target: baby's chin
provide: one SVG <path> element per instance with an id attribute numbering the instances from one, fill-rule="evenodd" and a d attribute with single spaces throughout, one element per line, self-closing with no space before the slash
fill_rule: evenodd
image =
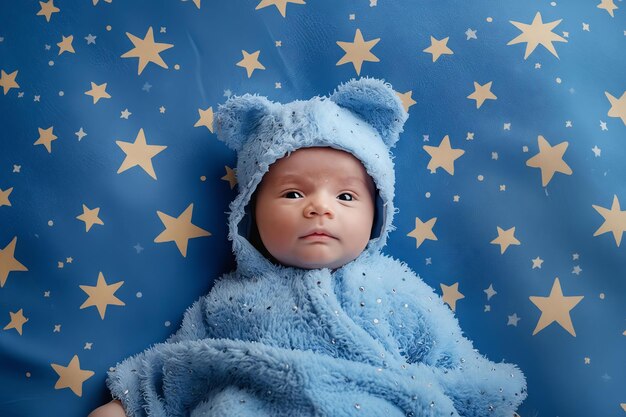
<path id="1" fill-rule="evenodd" d="M 308 261 L 300 259 L 286 261 L 284 262 L 279 259 L 278 260 L 282 265 L 286 266 L 293 267 L 310 270 L 327 268 L 333 270 L 337 269 L 354 260 L 355 258 L 351 259 L 345 260 L 319 261 Z"/>

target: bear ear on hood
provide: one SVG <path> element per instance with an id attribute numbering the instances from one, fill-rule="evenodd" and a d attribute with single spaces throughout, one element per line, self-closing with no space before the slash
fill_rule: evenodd
<path id="1" fill-rule="evenodd" d="M 234 96 L 230 98 L 223 104 L 219 105 L 218 109 L 215 115 L 215 122 L 216 132 L 218 139 L 224 142 L 228 147 L 237 152 L 242 149 L 243 145 L 249 140 L 250 136 L 259 126 L 265 116 L 269 115 L 272 111 L 273 103 L 263 96 L 249 94 L 245 94 L 241 96 Z"/>
<path id="2" fill-rule="evenodd" d="M 378 79 L 364 77 L 357 80 L 353 79 L 339 86 L 329 98 L 338 105 L 349 110 L 368 123 L 378 131 L 388 148 L 392 148 L 397 141 L 408 115 L 404 108 L 400 99 L 390 84 Z"/>

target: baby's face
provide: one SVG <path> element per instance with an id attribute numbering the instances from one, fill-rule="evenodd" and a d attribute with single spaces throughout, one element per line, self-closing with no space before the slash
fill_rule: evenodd
<path id="1" fill-rule="evenodd" d="M 327 268 L 335 269 L 355 259 L 365 249 L 370 237 L 374 214 L 374 183 L 359 160 L 347 152 L 325 147 L 301 148 L 271 165 L 259 186 L 255 215 L 260 237 L 267 250 L 282 264 L 306 269 Z M 310 235 L 317 231 L 327 235 Z"/>

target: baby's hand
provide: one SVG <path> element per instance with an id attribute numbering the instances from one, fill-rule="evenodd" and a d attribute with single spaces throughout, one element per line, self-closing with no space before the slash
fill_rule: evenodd
<path id="1" fill-rule="evenodd" d="M 119 400 L 114 400 L 92 411 L 87 417 L 127 417 L 124 408 Z"/>

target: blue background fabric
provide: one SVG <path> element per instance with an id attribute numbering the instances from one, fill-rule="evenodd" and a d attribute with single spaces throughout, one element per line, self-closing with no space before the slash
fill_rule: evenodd
<path id="1" fill-rule="evenodd" d="M 212 133 L 212 112 L 232 94 L 257 93 L 282 102 L 329 94 L 340 83 L 360 75 L 386 79 L 402 97 L 410 116 L 395 148 L 397 216 L 385 252 L 405 261 L 447 300 L 466 334 L 487 358 L 518 364 L 527 378 L 529 396 L 518 412 L 521 416 L 624 416 L 626 383 L 624 307 L 626 258 L 621 239 L 626 228 L 626 146 L 625 19 L 623 1 L 436 2 L 432 1 L 299 1 L 243 0 L 226 2 L 178 1 L 14 1 L 0 6 L 0 282 L 0 416 L 83 415 L 109 399 L 104 383 L 107 369 L 120 360 L 166 338 L 178 328 L 185 308 L 210 289 L 214 279 L 234 267 L 226 224 L 228 204 L 235 195 L 235 155 Z M 135 155 L 129 145 L 145 138 L 146 145 Z M 153 38 L 158 53 L 139 46 Z"/>

